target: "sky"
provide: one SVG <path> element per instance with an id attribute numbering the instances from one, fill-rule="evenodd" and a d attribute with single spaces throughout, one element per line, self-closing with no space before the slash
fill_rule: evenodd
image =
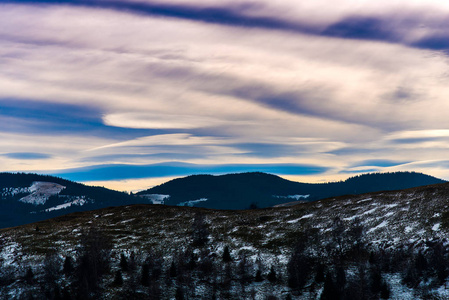
<path id="1" fill-rule="evenodd" d="M 449 2 L 437 0 L 314 0 L 41 0 L 0 0 L 0 172 L 32 172 L 50 174 L 77 181 L 128 191 L 148 188 L 176 177 L 202 173 L 213 174 L 259 171 L 276 174 L 288 179 L 306 182 L 329 182 L 368 172 L 416 171 L 449 180 Z"/>

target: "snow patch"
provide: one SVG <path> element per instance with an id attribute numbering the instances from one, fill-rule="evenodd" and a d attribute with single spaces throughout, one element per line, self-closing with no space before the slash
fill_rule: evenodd
<path id="1" fill-rule="evenodd" d="M 51 196 L 59 194 L 66 187 L 56 183 L 48 182 L 33 182 L 29 189 L 31 194 L 20 199 L 19 201 L 35 205 L 43 205 Z"/>
<path id="2" fill-rule="evenodd" d="M 143 194 L 145 195 L 140 195 L 140 197 L 147 199 L 153 204 L 164 204 L 166 200 L 168 200 L 170 197 L 170 195 L 158 194 Z"/>
<path id="3" fill-rule="evenodd" d="M 438 231 L 440 229 L 441 223 L 436 223 L 438 224 L 435 224 L 432 228 L 433 231 Z"/>
<path id="4" fill-rule="evenodd" d="M 306 194 L 308 195 L 291 195 L 283 196 L 277 195 L 273 195 L 274 199 L 275 198 L 292 199 L 297 201 L 301 199 L 306 199 L 310 197 L 310 194 Z"/>
<path id="5" fill-rule="evenodd" d="M 372 200 L 372 198 L 368 198 L 360 200 L 356 203 L 360 203 Z"/>
<path id="6" fill-rule="evenodd" d="M 293 223 L 296 223 L 301 220 L 306 218 L 310 218 L 314 216 L 314 214 L 307 214 L 309 215 L 305 215 L 297 219 L 288 221 L 286 222 L 291 224 Z"/>
<path id="7" fill-rule="evenodd" d="M 87 201 L 84 196 L 80 196 L 82 197 L 77 198 L 73 201 L 58 205 L 57 206 L 46 209 L 45 208 L 45 212 L 48 212 L 58 210 L 65 209 L 72 206 L 72 205 L 81 206 L 88 202 Z"/>
<path id="8" fill-rule="evenodd" d="M 383 222 L 367 231 L 369 233 L 379 229 L 387 226 L 388 224 L 388 222 L 387 221 L 383 221 Z"/>
<path id="9" fill-rule="evenodd" d="M 186 206 L 193 207 L 195 204 L 207 201 L 209 199 L 205 198 L 200 198 L 202 199 L 192 200 L 188 201 L 179 203 L 178 206 Z"/>
<path id="10" fill-rule="evenodd" d="M 411 226 L 406 226 L 404 230 L 405 233 L 408 233 L 412 231 L 413 229 L 413 227 Z"/>
<path id="11" fill-rule="evenodd" d="M 377 210 L 378 208 L 377 207 L 370 210 L 366 211 L 360 215 L 364 216 L 363 215 L 371 214 Z"/>
<path id="12" fill-rule="evenodd" d="M 396 202 L 395 204 L 391 204 L 385 205 L 385 208 L 393 208 L 398 206 L 398 205 Z"/>

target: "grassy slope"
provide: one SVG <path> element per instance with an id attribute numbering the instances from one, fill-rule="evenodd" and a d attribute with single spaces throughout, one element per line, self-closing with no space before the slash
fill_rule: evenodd
<path id="1" fill-rule="evenodd" d="M 289 252 L 297 237 L 307 228 L 319 231 L 323 239 L 327 238 L 327 230 L 335 216 L 340 218 L 348 225 L 357 217 L 362 219 L 367 230 L 366 237 L 371 244 L 392 247 L 401 243 L 421 243 L 423 240 L 447 235 L 449 227 L 449 184 L 436 185 L 394 192 L 388 192 L 333 198 L 289 207 L 240 211 L 230 211 L 151 205 L 135 205 L 120 207 L 113 207 L 92 211 L 76 213 L 32 224 L 0 230 L 0 234 L 8 240 L 19 243 L 24 253 L 44 253 L 56 245 L 60 245 L 61 250 L 72 251 L 76 245 L 80 229 L 94 224 L 104 230 L 115 242 L 115 247 L 119 249 L 146 249 L 151 248 L 163 251 L 174 251 L 190 243 L 193 219 L 196 213 L 201 212 L 206 216 L 213 244 L 218 245 L 228 244 L 234 249 L 250 247 L 276 255 Z M 34 229 L 39 226 L 39 232 Z"/>

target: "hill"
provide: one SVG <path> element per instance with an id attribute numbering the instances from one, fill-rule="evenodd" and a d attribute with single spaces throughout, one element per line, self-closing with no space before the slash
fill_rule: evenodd
<path id="1" fill-rule="evenodd" d="M 196 175 L 175 179 L 163 184 L 138 193 L 138 195 L 151 199 L 155 197 L 165 198 L 165 204 L 172 205 L 181 205 L 219 209 L 246 209 L 252 206 L 263 208 L 297 200 L 306 201 L 314 201 L 330 197 L 352 194 L 359 194 L 378 191 L 398 190 L 433 184 L 443 183 L 444 181 L 428 175 L 412 172 L 398 172 L 394 173 L 376 173 L 362 175 L 350 178 L 344 181 L 319 184 L 312 184 L 289 181 L 274 175 L 262 173 L 252 173 L 230 174 L 218 176 L 206 175 Z"/>
<path id="2" fill-rule="evenodd" d="M 417 173 L 397 173 L 369 174 L 351 178 L 342 182 L 323 184 L 310 184 L 288 181 L 277 176 L 263 173 L 253 173 L 231 174 L 219 176 L 203 175 L 197 175 L 173 180 L 162 185 L 140 193 L 136 196 L 99 187 L 88 186 L 56 177 L 36 174 L 10 173 L 0 173 L 0 228 L 15 226 L 47 219 L 74 212 L 98 209 L 107 207 L 133 204 L 158 203 L 164 202 L 168 205 L 195 206 L 219 209 L 245 209 L 253 205 L 260 207 L 269 207 L 283 203 L 297 200 L 306 201 L 312 201 L 334 196 L 384 190 L 400 189 L 443 182 L 433 177 Z"/>
<path id="3" fill-rule="evenodd" d="M 51 299 L 57 295 L 71 299 L 201 299 L 324 299 L 329 294 L 344 299 L 448 299 L 449 253 L 449 183 L 403 190 L 339 197 L 286 207 L 251 210 L 231 211 L 157 205 L 136 205 L 76 213 L 28 225 L 0 230 L 1 243 L 0 256 L 0 296 L 6 299 L 41 298 Z"/>
<path id="4" fill-rule="evenodd" d="M 73 212 L 97 209 L 112 206 L 141 203 L 149 203 L 145 199 L 133 197 L 125 193 L 115 191 L 100 187 L 96 187 L 88 186 L 56 177 L 43 175 L 18 173 L 14 174 L 10 173 L 0 173 L 0 228 L 15 226 L 51 218 Z"/>

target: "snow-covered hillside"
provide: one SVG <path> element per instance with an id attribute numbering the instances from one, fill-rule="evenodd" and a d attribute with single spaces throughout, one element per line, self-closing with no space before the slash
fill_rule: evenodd
<path id="1" fill-rule="evenodd" d="M 101 187 L 88 186 L 60 178 L 56 177 L 36 174 L 12 173 L 0 173 L 0 228 L 11 227 L 43 220 L 74 212 L 90 210 L 113 206 L 142 203 L 151 203 L 152 201 L 125 193 L 111 190 Z"/>
<path id="2" fill-rule="evenodd" d="M 24 286 L 25 266 L 30 266 L 41 283 L 44 277 L 45 253 L 51 252 L 56 244 L 60 261 L 69 255 L 79 264 L 79 243 L 86 240 L 82 236 L 91 226 L 112 241 L 111 267 L 101 279 L 102 293 L 108 297 L 121 294 L 135 276 L 123 271 L 124 285 L 110 287 L 121 268 L 121 253 L 128 259 L 137 255 L 136 265 L 143 268 L 145 262 L 159 252 L 162 272 L 154 284 L 162 289 L 163 299 L 174 297 L 179 286 L 191 299 L 202 299 L 200 295 L 212 295 L 214 290 L 220 300 L 227 295 L 239 295 L 239 299 L 266 299 L 269 295 L 277 299 L 319 299 L 328 288 L 324 278 L 336 281 L 343 273 L 346 279 L 341 291 L 343 299 L 363 299 L 347 297 L 350 292 L 365 292 L 378 299 L 388 291 L 389 299 L 447 299 L 449 295 L 445 286 L 449 286 L 449 185 L 444 184 L 401 191 L 377 193 L 323 200 L 290 207 L 242 211 L 225 211 L 155 205 L 140 205 L 110 208 L 66 216 L 38 223 L 0 231 L 4 245 L 0 256 L 14 278 L 0 290 L 4 293 L 14 294 Z M 192 254 L 196 266 L 186 271 L 194 287 L 185 286 L 185 279 L 168 275 L 173 262 L 189 261 Z M 310 265 L 299 274 L 309 274 L 303 282 L 292 280 L 292 267 L 299 260 L 298 266 Z M 201 266 L 207 262 L 214 273 L 206 278 L 201 277 L 204 271 Z M 385 290 L 374 292 L 370 287 L 376 277 Z M 136 283 L 135 290 L 140 296 L 148 293 L 147 288 Z M 232 262 L 223 264 L 224 253 L 228 247 Z M 202 247 L 196 242 L 201 232 L 207 236 Z M 66 288 L 72 288 L 66 279 L 61 279 L 58 284 Z M 276 273 L 276 280 L 269 280 L 272 270 Z M 222 286 L 229 271 L 229 285 Z M 364 290 L 356 289 L 364 282 L 368 285 Z M 242 269 L 249 277 L 243 280 Z M 258 269 L 261 277 L 256 279 Z"/>
<path id="3" fill-rule="evenodd" d="M 43 205 L 50 197 L 54 195 L 58 195 L 62 190 L 66 188 L 66 187 L 56 183 L 48 182 L 42 182 L 38 181 L 33 183 L 28 189 L 30 194 L 22 198 L 18 201 L 35 205 Z"/>

